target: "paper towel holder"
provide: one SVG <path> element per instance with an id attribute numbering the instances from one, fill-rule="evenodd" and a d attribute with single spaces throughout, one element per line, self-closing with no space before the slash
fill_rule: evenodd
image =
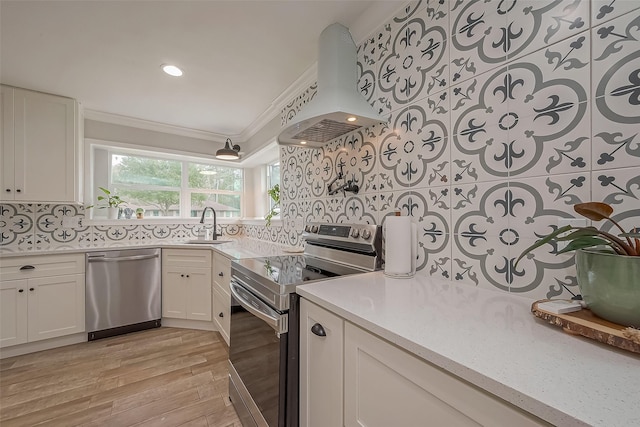
<path id="1" fill-rule="evenodd" d="M 406 279 L 413 278 L 416 273 L 418 248 L 417 227 L 415 223 L 411 223 L 410 226 L 411 241 L 409 242 L 410 246 L 410 271 L 406 272 L 391 272 L 387 270 L 385 262 L 384 276 L 395 279 Z M 387 253 L 388 247 L 385 240 L 385 261 L 388 255 Z M 395 216 L 398 217 L 397 213 Z"/>

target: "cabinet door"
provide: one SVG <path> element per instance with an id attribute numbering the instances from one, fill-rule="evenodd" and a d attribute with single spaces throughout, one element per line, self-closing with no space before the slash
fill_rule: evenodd
<path id="1" fill-rule="evenodd" d="M 213 320 L 218 330 L 227 344 L 229 346 L 230 322 L 230 295 L 219 291 L 217 287 L 214 287 L 212 292 L 213 298 Z"/>
<path id="2" fill-rule="evenodd" d="M 15 178 L 14 199 L 18 201 L 74 202 L 78 199 L 75 176 L 77 172 L 76 161 L 76 134 L 77 130 L 76 115 L 76 103 L 73 99 L 19 89 L 14 89 L 14 110 Z"/>
<path id="3" fill-rule="evenodd" d="M 230 284 L 231 264 L 231 260 L 216 252 L 213 259 L 213 279 L 220 291 L 225 293 L 230 294 Z"/>
<path id="4" fill-rule="evenodd" d="M 9 87 L 0 86 L 0 121 L 1 125 L 0 134 L 0 166 L 2 170 L 0 173 L 0 200 L 13 200 L 14 194 L 14 126 L 13 99 L 14 89 Z"/>
<path id="5" fill-rule="evenodd" d="M 5 347 L 20 344 L 27 342 L 28 335 L 27 324 L 27 317 L 28 313 L 27 306 L 28 295 L 27 280 L 14 280 L 12 281 L 0 282 L 0 347 Z"/>
<path id="6" fill-rule="evenodd" d="M 385 341 L 346 321 L 345 328 L 344 376 L 345 410 L 345 426 L 385 427 L 390 426 L 490 426 L 539 426 L 547 424 L 508 403 Z"/>
<path id="7" fill-rule="evenodd" d="M 164 265 L 162 275 L 162 316 L 168 318 L 172 318 L 187 319 L 187 283 L 184 270 L 178 267 Z"/>
<path id="8" fill-rule="evenodd" d="M 191 268 L 186 275 L 187 283 L 187 319 L 198 320 L 211 321 L 212 298 L 211 293 L 212 282 L 211 281 L 211 269 L 207 268 L 199 269 Z"/>
<path id="9" fill-rule="evenodd" d="M 310 427 L 343 426 L 343 320 L 339 317 L 302 298 L 300 317 L 300 425 Z M 393 423 L 388 425 L 402 425 Z"/>
<path id="10" fill-rule="evenodd" d="M 57 276 L 45 278 L 28 279 L 28 338 L 29 342 L 77 333 L 85 331 L 85 279 L 83 274 Z"/>

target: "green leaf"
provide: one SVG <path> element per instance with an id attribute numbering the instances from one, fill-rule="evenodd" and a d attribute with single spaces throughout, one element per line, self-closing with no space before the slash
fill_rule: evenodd
<path id="1" fill-rule="evenodd" d="M 557 229 L 553 232 L 541 239 L 537 241 L 532 245 L 525 249 L 520 255 L 514 264 L 514 268 L 523 257 L 530 252 L 535 249 L 545 244 L 550 242 L 555 239 L 559 235 L 574 228 L 570 225 L 565 226 Z"/>
<path id="2" fill-rule="evenodd" d="M 106 194 L 109 195 L 112 193 L 107 189 L 103 187 L 97 187 Z"/>
<path id="3" fill-rule="evenodd" d="M 564 236 L 560 236 L 556 239 L 559 241 L 567 241 L 576 239 L 583 236 L 595 236 L 601 233 L 594 227 L 585 227 L 583 228 L 579 228 L 575 231 Z"/>
<path id="4" fill-rule="evenodd" d="M 629 232 L 627 233 L 619 234 L 620 237 L 640 238 L 640 232 Z"/>
<path id="5" fill-rule="evenodd" d="M 611 246 L 611 243 L 608 241 L 600 238 L 588 236 L 580 237 L 568 243 L 566 247 L 556 253 L 560 254 L 580 249 L 598 246 L 604 245 Z"/>

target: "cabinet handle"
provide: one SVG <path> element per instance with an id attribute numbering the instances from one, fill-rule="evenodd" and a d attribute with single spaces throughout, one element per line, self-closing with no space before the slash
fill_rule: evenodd
<path id="1" fill-rule="evenodd" d="M 189 278 L 189 275 L 187 273 L 186 277 Z"/>
<path id="2" fill-rule="evenodd" d="M 4 191 L 8 192 L 11 192 L 11 189 L 8 188 Z"/>
<path id="3" fill-rule="evenodd" d="M 181 277 L 185 277 L 185 275 L 183 274 L 181 274 Z"/>
<path id="4" fill-rule="evenodd" d="M 33 288 L 29 288 L 29 291 L 33 291 L 36 289 Z"/>
<path id="5" fill-rule="evenodd" d="M 223 271 L 222 273 L 221 271 L 218 275 L 221 277 L 225 276 L 224 275 Z"/>
<path id="6" fill-rule="evenodd" d="M 23 293 L 24 291 L 24 289 L 19 289 L 18 291 L 19 293 Z"/>
<path id="7" fill-rule="evenodd" d="M 220 312 L 218 316 L 221 318 L 223 318 L 224 317 L 223 312 Z"/>
<path id="8" fill-rule="evenodd" d="M 35 269 L 35 267 L 31 265 L 25 265 L 21 267 L 20 270 L 31 270 Z"/>
<path id="9" fill-rule="evenodd" d="M 20 189 L 16 189 L 16 192 L 20 193 L 22 191 Z"/>
<path id="10" fill-rule="evenodd" d="M 318 323 L 315 323 L 311 328 L 311 332 L 316 335 L 321 337 L 325 337 L 326 335 L 326 333 L 322 325 Z"/>

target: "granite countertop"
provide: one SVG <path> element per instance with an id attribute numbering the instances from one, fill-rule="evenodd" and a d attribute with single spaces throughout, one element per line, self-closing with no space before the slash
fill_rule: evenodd
<path id="1" fill-rule="evenodd" d="M 529 311 L 533 300 L 500 292 L 440 280 L 418 275 L 412 279 L 393 279 L 385 277 L 381 271 L 298 286 L 297 292 L 303 297 L 473 384 L 555 425 L 568 426 L 640 426 L 640 356 L 583 338 L 566 334 L 560 329 L 537 320 Z"/>
<path id="2" fill-rule="evenodd" d="M 243 237 L 230 239 L 228 243 L 212 244 L 186 244 L 187 239 L 175 240 L 170 240 L 119 242 L 115 242 L 91 244 L 63 244 L 52 246 L 43 246 L 33 250 L 25 250 L 0 248 L 0 258 L 4 258 L 34 255 L 47 255 L 65 253 L 82 253 L 109 250 L 144 248 L 174 248 L 208 250 L 214 250 L 231 259 L 251 258 L 284 254 L 286 249 L 290 247 L 266 241 Z"/>

